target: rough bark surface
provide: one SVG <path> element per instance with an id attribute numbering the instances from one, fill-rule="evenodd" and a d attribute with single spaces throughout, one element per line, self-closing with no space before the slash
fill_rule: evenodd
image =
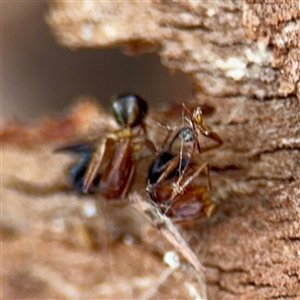
<path id="1" fill-rule="evenodd" d="M 52 1 L 46 19 L 59 43 L 69 48 L 119 46 L 127 53 L 136 54 L 146 51 L 156 51 L 167 68 L 179 70 L 189 75 L 195 89 L 194 99 L 190 100 L 190 106 L 202 105 L 210 109 L 205 119 L 225 141 L 222 147 L 202 154 L 200 158 L 212 165 L 213 196 L 219 203 L 219 213 L 214 220 L 181 232 L 205 268 L 208 299 L 299 299 L 300 292 L 300 112 L 298 88 L 299 76 L 299 3 L 295 1 L 263 4 L 252 1 L 186 1 L 182 2 L 162 1 L 136 2 L 70 2 Z M 38 291 L 52 297 L 62 294 L 66 297 L 145 298 L 197 298 L 193 292 L 195 278 L 182 267 L 160 282 L 158 278 L 170 270 L 161 262 L 161 255 L 169 248 L 157 232 L 149 234 L 149 226 L 141 226 L 137 233 L 134 224 L 123 226 L 127 215 L 120 209 L 117 218 L 113 209 L 103 209 L 111 219 L 120 219 L 122 230 L 115 223 L 113 233 L 118 237 L 127 233 L 140 238 L 141 244 L 134 243 L 126 246 L 122 243 L 110 245 L 109 251 L 101 249 L 91 254 L 90 247 L 102 245 L 101 234 L 91 238 L 90 230 L 104 230 L 102 218 L 79 217 L 87 202 L 76 202 L 77 196 L 66 197 L 64 192 L 41 192 L 42 197 L 33 205 L 23 194 L 35 195 L 40 190 L 18 180 L 7 180 L 17 167 L 19 176 L 31 182 L 37 182 L 38 175 L 49 169 L 49 178 L 43 182 L 57 182 L 57 174 L 62 174 L 62 168 L 67 162 L 53 156 L 46 150 L 24 150 L 23 137 L 33 132 L 27 142 L 47 144 L 52 132 L 54 141 L 69 140 L 85 123 L 79 118 L 65 136 L 59 130 L 54 132 L 55 125 L 36 127 L 31 131 L 10 125 L 3 131 L 7 169 L 5 178 L 7 187 L 4 202 L 9 213 L 4 220 L 7 235 L 4 245 L 10 249 L 5 252 L 8 286 L 6 299 L 21 289 L 13 284 L 18 281 L 32 298 L 38 292 L 25 289 L 31 287 L 30 280 L 38 280 L 44 287 Z M 181 111 L 176 106 L 169 110 L 152 112 L 147 120 L 151 135 L 156 144 L 160 145 L 161 130 L 154 121 L 180 126 Z M 39 266 L 33 268 L 21 266 L 21 257 L 29 258 L 31 249 L 25 255 L 19 248 L 32 243 L 34 248 L 44 250 L 34 252 L 36 258 L 31 258 Z M 100 133 L 113 125 L 111 117 L 100 110 L 103 123 L 86 127 L 98 126 Z M 146 196 L 141 183 L 133 187 L 146 201 Z M 30 229 L 31 236 L 23 237 L 24 223 Z M 147 163 L 139 170 L 141 178 L 145 178 Z M 20 263 L 9 266 L 12 257 L 20 257 Z M 128 263 L 117 272 L 116 266 L 125 261 L 124 252 Z M 31 221 L 26 218 L 26 210 L 31 218 L 35 212 L 42 212 Z M 56 251 L 66 259 L 59 261 L 53 256 Z M 145 223 L 139 219 L 139 214 L 133 213 L 139 225 Z M 22 157 L 26 163 L 17 163 L 16 157 Z M 86 114 L 88 120 L 98 116 Z M 13 210 L 11 198 L 18 208 Z M 63 221 L 63 228 L 55 220 Z M 78 115 L 75 111 L 68 120 Z M 66 123 L 58 122 L 58 128 Z M 38 229 L 33 230 L 35 224 L 39 224 Z M 68 236 L 75 232 L 73 240 Z M 86 295 L 85 286 L 90 290 Z M 10 148 L 14 144 L 14 152 Z"/>

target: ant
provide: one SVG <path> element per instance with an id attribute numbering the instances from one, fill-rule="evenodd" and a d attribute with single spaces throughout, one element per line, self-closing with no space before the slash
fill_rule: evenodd
<path id="1" fill-rule="evenodd" d="M 183 117 L 190 125 L 186 127 L 182 126 L 172 139 L 170 139 L 170 129 L 163 142 L 161 147 L 157 152 L 157 157 L 149 169 L 147 190 L 151 198 L 158 206 L 162 213 L 171 218 L 174 222 L 183 224 L 191 221 L 195 221 L 204 216 L 210 217 L 216 212 L 216 204 L 211 198 L 210 192 L 211 188 L 210 169 L 209 164 L 206 162 L 200 165 L 192 158 L 197 150 L 199 154 L 203 151 L 200 145 L 199 138 L 202 135 L 216 142 L 221 145 L 223 142 L 219 135 L 204 124 L 201 108 L 197 107 L 193 112 L 184 104 L 182 104 Z M 206 169 L 208 184 L 207 186 L 196 184 L 195 179 Z M 172 150 L 173 145 L 178 136 L 181 140 L 180 154 L 175 154 Z M 190 142 L 192 142 L 192 148 L 187 153 L 183 153 L 184 146 Z M 173 177 L 177 178 L 176 182 Z"/>
<path id="2" fill-rule="evenodd" d="M 148 110 L 147 103 L 139 96 L 132 94 L 122 94 L 112 100 L 112 109 L 115 120 L 121 128 L 114 132 L 108 134 L 102 139 L 93 143 L 89 143 L 70 145 L 56 149 L 55 151 L 65 151 L 80 155 L 80 159 L 70 168 L 69 177 L 73 185 L 79 193 L 89 193 L 98 192 L 108 200 L 121 198 L 122 199 L 126 197 L 133 183 L 136 168 L 137 154 L 145 143 L 148 147 L 152 142 L 148 141 L 144 120 Z"/>

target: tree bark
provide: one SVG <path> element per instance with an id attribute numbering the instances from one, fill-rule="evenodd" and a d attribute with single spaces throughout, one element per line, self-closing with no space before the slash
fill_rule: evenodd
<path id="1" fill-rule="evenodd" d="M 299 47 L 299 1 L 274 2 L 270 4 L 257 1 L 186 1 L 182 2 L 162 1 L 134 2 L 68 2 L 56 0 L 50 4 L 47 21 L 59 44 L 72 49 L 86 47 L 119 47 L 127 54 L 135 55 L 154 50 L 160 57 L 162 64 L 167 68 L 180 71 L 188 75 L 194 85 L 194 96 L 187 105 L 209 107 L 210 112 L 204 118 L 224 140 L 223 146 L 201 154 L 201 158 L 212 166 L 213 197 L 219 202 L 219 211 L 215 220 L 206 222 L 199 227 L 181 231 L 205 268 L 208 299 L 298 299 L 300 292 L 300 138 Z M 187 297 L 183 288 L 191 282 L 178 271 L 161 285 L 157 284 L 157 294 L 147 293 L 148 297 Z M 162 133 L 154 121 L 165 123 L 166 115 L 170 125 L 180 124 L 181 112 L 174 106 L 173 110 L 163 111 L 151 110 L 149 120 L 151 136 L 156 144 L 160 146 Z M 149 249 L 161 249 L 157 239 L 150 243 L 143 228 L 142 238 L 148 250 L 142 249 L 140 245 L 129 251 L 129 262 L 135 250 L 137 259 L 153 261 L 153 254 L 149 255 Z M 147 268 L 149 277 L 164 273 L 162 265 L 156 262 L 156 270 Z M 115 262 L 120 260 L 118 249 L 114 248 Z M 140 297 L 143 293 L 139 291 L 131 297 Z M 140 188 L 140 198 L 146 198 L 145 194 Z M 121 297 L 122 292 L 109 296 Z M 189 298 L 194 297 L 189 289 Z M 137 269 L 136 263 L 131 266 Z"/>

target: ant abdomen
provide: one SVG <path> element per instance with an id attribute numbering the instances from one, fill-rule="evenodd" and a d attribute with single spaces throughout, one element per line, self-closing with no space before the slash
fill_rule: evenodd
<path id="1" fill-rule="evenodd" d="M 59 152 L 69 152 L 72 154 L 79 156 L 79 160 L 70 167 L 69 172 L 69 178 L 72 184 L 75 188 L 78 193 L 84 193 L 83 189 L 84 181 L 83 177 L 87 169 L 94 150 L 93 146 L 90 144 L 76 144 L 63 147 L 59 148 L 54 151 Z M 97 189 L 100 180 L 100 176 L 97 176 L 94 180 L 91 186 L 88 191 L 88 193 L 93 193 Z"/>
<path id="2" fill-rule="evenodd" d="M 148 174 L 148 179 L 150 184 L 152 184 L 156 183 L 163 172 L 162 167 L 172 159 L 176 156 L 175 155 L 168 152 L 162 152 L 158 157 L 152 164 L 150 167 Z M 176 170 L 175 170 L 170 174 L 169 174 L 168 178 L 175 176 L 176 172 Z"/>
<path id="3" fill-rule="evenodd" d="M 150 167 L 148 174 L 148 182 L 151 184 L 156 184 L 159 179 L 164 172 L 166 168 L 171 161 L 172 159 L 176 157 L 176 155 L 169 152 L 162 152 L 156 159 Z M 188 158 L 184 157 L 178 163 L 176 167 L 169 173 L 168 174 L 165 179 L 169 179 L 179 175 L 182 172 L 188 161 Z"/>

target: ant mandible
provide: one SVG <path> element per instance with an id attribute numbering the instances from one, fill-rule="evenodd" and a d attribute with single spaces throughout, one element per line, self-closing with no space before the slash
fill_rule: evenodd
<path id="1" fill-rule="evenodd" d="M 186 224 L 204 217 L 210 217 L 216 212 L 216 204 L 210 197 L 211 184 L 209 164 L 206 162 L 200 165 L 192 158 L 197 149 L 199 154 L 203 151 L 200 145 L 199 139 L 201 135 L 215 141 L 220 145 L 223 143 L 222 139 L 204 123 L 200 106 L 191 112 L 189 108 L 182 103 L 184 119 L 189 123 L 188 127 L 182 126 L 171 140 L 169 130 L 155 160 L 149 169 L 147 190 L 151 198 L 158 206 L 163 213 L 172 219 L 175 223 Z M 196 184 L 195 179 L 206 169 L 208 182 L 207 186 Z M 178 136 L 182 142 L 179 154 L 173 154 L 172 147 Z M 192 141 L 192 147 L 189 152 L 183 153 L 183 146 Z M 177 178 L 176 182 L 173 178 Z"/>
<path id="2" fill-rule="evenodd" d="M 79 155 L 80 159 L 70 168 L 69 175 L 72 185 L 76 188 L 79 193 L 92 193 L 97 191 L 108 200 L 113 199 L 121 199 L 126 197 L 133 183 L 137 159 L 135 155 L 142 147 L 146 139 L 146 145 L 152 144 L 147 138 L 147 134 L 145 126 L 143 122 L 148 110 L 147 103 L 139 96 L 132 94 L 122 94 L 112 100 L 112 110 L 115 119 L 121 129 L 106 135 L 103 139 L 94 143 L 86 143 L 67 146 L 56 149 L 56 151 L 67 151 Z"/>

